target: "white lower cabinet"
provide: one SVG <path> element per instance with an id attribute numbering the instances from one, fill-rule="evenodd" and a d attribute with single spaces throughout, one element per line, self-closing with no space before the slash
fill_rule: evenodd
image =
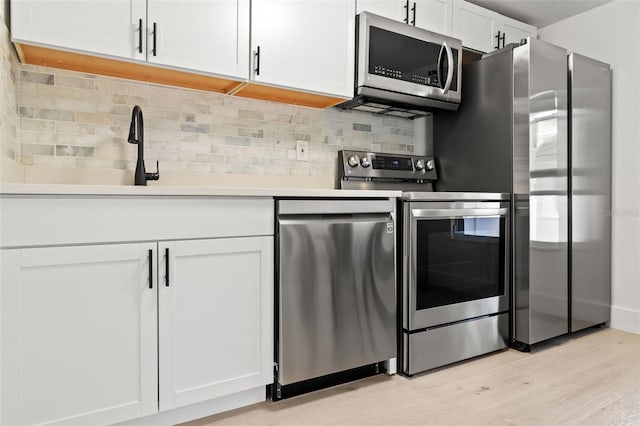
<path id="1" fill-rule="evenodd" d="M 273 200 L 261 198 L 84 197 L 68 196 L 2 197 L 3 209 L 0 219 L 0 369 L 0 425 L 107 425 L 129 421 L 134 424 L 175 424 L 264 400 L 265 385 L 273 381 L 273 281 L 274 277 Z M 134 212 L 147 221 L 127 221 Z"/>
<path id="2" fill-rule="evenodd" d="M 165 242 L 159 243 L 160 264 L 159 307 L 159 357 L 160 411 L 170 409 L 257 387 L 272 381 L 273 257 L 273 236 L 260 237 L 234 238 Z"/>
<path id="3" fill-rule="evenodd" d="M 160 242 L 15 249 L 0 250 L 2 268 L 1 319 L 2 407 L 0 425 L 105 425 L 132 419 L 258 387 L 272 381 L 273 257 L 273 236 Z"/>
<path id="4" fill-rule="evenodd" d="M 157 281 L 154 273 L 149 284 L 149 260 L 153 262 L 157 245 L 152 243 L 11 249 L 0 251 L 1 273 L 1 386 L 2 408 L 0 423 L 4 425 L 33 425 L 37 424 L 76 425 L 110 424 L 154 413 L 158 410 L 157 385 Z"/>

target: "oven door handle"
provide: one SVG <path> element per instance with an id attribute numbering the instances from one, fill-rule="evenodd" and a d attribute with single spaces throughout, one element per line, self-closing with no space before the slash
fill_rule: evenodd
<path id="1" fill-rule="evenodd" d="M 452 218 L 485 216 L 507 216 L 509 212 L 509 208 L 485 209 L 443 209 L 411 209 L 411 216 L 417 218 Z"/>

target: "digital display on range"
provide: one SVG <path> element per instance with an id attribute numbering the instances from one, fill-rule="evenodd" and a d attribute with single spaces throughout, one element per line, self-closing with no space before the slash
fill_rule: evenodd
<path id="1" fill-rule="evenodd" d="M 387 156 L 382 156 L 378 155 L 372 159 L 372 165 L 373 169 L 398 170 L 411 171 L 413 170 L 413 166 L 411 158 L 406 158 Z"/>

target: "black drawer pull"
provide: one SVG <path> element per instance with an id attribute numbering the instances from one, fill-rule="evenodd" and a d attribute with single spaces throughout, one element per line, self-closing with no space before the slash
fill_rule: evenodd
<path id="1" fill-rule="evenodd" d="M 153 290 L 153 250 L 149 249 L 148 252 L 149 275 L 149 288 Z"/>
<path id="2" fill-rule="evenodd" d="M 257 46 L 256 53 L 255 52 L 256 62 L 256 66 L 255 71 L 256 75 L 259 75 L 260 73 L 260 46 Z"/>
<path id="3" fill-rule="evenodd" d="M 142 47 L 143 39 L 143 27 L 142 29 L 143 24 L 143 20 L 141 19 L 139 19 L 139 45 L 138 49 L 139 53 L 142 53 L 143 51 L 143 45 Z"/>
<path id="4" fill-rule="evenodd" d="M 412 19 L 411 23 L 414 27 L 416 23 L 416 2 L 414 2 L 413 5 L 412 9 L 411 9 L 413 13 L 413 21 Z"/>
<path id="5" fill-rule="evenodd" d="M 169 279 L 169 248 L 165 248 L 165 286 L 168 287 L 170 286 Z"/>
<path id="6" fill-rule="evenodd" d="M 152 50 L 153 56 L 157 56 L 156 42 L 157 38 L 157 24 L 155 21 L 153 24 L 153 48 Z"/>

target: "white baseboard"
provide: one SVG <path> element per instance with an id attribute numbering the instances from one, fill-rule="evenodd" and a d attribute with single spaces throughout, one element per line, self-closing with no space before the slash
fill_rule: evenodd
<path id="1" fill-rule="evenodd" d="M 202 418 L 230 410 L 261 402 L 266 401 L 266 394 L 265 385 L 257 388 L 251 389 L 211 400 L 173 409 L 152 415 L 117 424 L 119 426 L 169 426 L 193 420 Z"/>
<path id="2" fill-rule="evenodd" d="M 637 334 L 640 334 L 640 311 L 615 306 L 611 306 L 611 318 L 610 327 L 613 328 Z"/>

